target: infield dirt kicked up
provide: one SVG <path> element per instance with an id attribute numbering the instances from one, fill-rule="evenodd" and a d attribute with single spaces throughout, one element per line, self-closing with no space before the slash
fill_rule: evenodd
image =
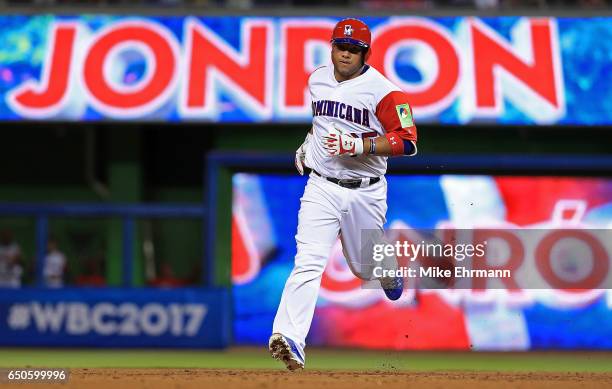
<path id="1" fill-rule="evenodd" d="M 456 371 L 440 372 L 338 371 L 318 371 L 306 370 L 293 373 L 285 371 L 273 370 L 196 369 L 72 369 L 69 383 L 58 386 L 62 388 L 109 388 L 113 389 L 128 388 L 193 388 L 204 389 L 221 388 L 225 389 L 306 388 L 328 388 L 341 389 L 382 388 L 386 389 L 399 388 L 431 388 L 458 389 L 493 388 L 497 389 L 512 388 L 612 388 L 612 373 L 601 373 L 493 372 L 480 372 Z"/>

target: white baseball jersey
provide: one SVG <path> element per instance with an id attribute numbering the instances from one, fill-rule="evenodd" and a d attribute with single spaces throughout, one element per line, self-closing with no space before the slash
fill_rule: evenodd
<path id="1" fill-rule="evenodd" d="M 367 66 L 362 74 L 350 80 L 339 82 L 335 78 L 333 65 L 326 65 L 314 70 L 309 79 L 309 86 L 313 116 L 313 133 L 315 141 L 309 145 L 306 155 L 306 165 L 324 176 L 338 178 L 380 177 L 386 173 L 388 157 L 367 155 L 330 157 L 319 140 L 330 131 L 333 126 L 347 133 L 351 133 L 363 138 L 383 136 L 391 132 L 396 132 L 400 139 L 416 142 L 417 132 L 412 117 L 412 113 L 406 94 L 375 69 Z"/>

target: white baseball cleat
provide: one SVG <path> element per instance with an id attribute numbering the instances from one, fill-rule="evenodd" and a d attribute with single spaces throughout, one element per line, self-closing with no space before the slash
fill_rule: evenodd
<path id="1" fill-rule="evenodd" d="M 300 354 L 294 342 L 290 339 L 278 333 L 274 333 L 269 340 L 269 350 L 273 358 L 283 362 L 286 366 L 288 370 L 293 371 L 304 368 L 304 359 Z"/>

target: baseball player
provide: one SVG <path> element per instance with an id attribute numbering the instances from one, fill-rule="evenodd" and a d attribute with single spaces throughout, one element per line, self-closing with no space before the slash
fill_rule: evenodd
<path id="1" fill-rule="evenodd" d="M 372 280 L 374 263 L 370 260 L 361 260 L 364 247 L 361 231 L 378 231 L 381 239 L 387 211 L 386 197 L 387 185 L 384 175 L 387 167 L 387 157 L 417 154 L 417 133 L 406 94 L 375 69 L 366 63 L 371 53 L 371 34 L 367 25 L 358 19 L 344 19 L 334 26 L 332 37 L 331 65 L 321 66 L 312 73 L 308 83 L 310 92 L 313 116 L 312 127 L 303 143 L 296 152 L 295 165 L 302 175 L 307 167 L 311 171 L 301 202 L 296 239 L 297 249 L 294 267 L 286 283 L 274 322 L 268 349 L 275 359 L 283 361 L 289 370 L 303 369 L 305 362 L 305 340 L 312 321 L 323 272 L 336 239 L 340 236 L 344 254 L 353 273 L 362 280 Z M 380 278 L 381 285 L 389 299 L 396 300 L 402 295 L 403 283 L 402 278 Z"/>

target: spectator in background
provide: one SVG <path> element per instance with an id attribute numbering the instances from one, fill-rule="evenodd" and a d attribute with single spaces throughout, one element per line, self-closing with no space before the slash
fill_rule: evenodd
<path id="1" fill-rule="evenodd" d="M 3 230 L 0 234 L 0 287 L 15 288 L 21 287 L 21 280 L 23 273 L 23 269 L 21 265 L 21 248 L 14 239 L 13 233 L 9 230 Z"/>
<path id="2" fill-rule="evenodd" d="M 65 255 L 59 250 L 56 238 L 49 238 L 47 246 L 47 254 L 44 259 L 43 272 L 45 286 L 51 288 L 58 288 L 64 286 L 64 276 L 66 269 L 67 263 Z"/>

